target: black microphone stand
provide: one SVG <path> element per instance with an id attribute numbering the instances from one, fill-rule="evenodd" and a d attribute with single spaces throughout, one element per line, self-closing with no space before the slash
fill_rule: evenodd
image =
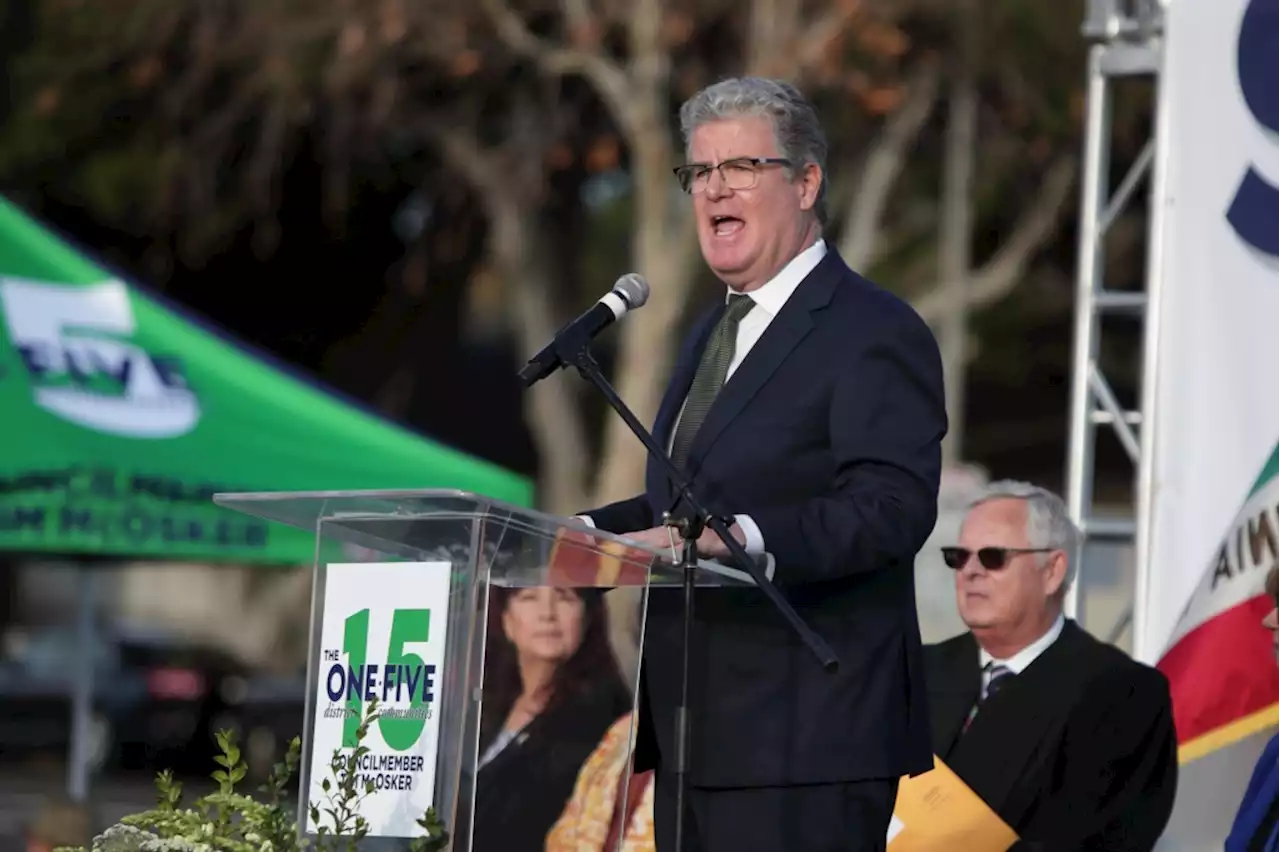
<path id="1" fill-rule="evenodd" d="M 732 534 L 724 520 L 708 512 L 696 495 L 689 481 L 620 397 L 602 373 L 590 350 L 589 340 L 566 333 L 555 340 L 555 350 L 562 364 L 574 366 L 581 375 L 595 386 L 654 458 L 662 464 L 690 512 L 688 517 L 677 519 L 667 513 L 663 523 L 678 530 L 683 542 L 681 560 L 683 599 L 681 681 L 681 697 L 676 716 L 676 852 L 683 850 L 687 782 L 689 759 L 689 712 L 690 648 L 694 606 L 695 573 L 698 568 L 697 542 L 706 527 L 712 529 L 729 550 L 733 562 L 748 574 L 826 670 L 835 671 L 839 664 L 834 652 L 800 617 Z"/>

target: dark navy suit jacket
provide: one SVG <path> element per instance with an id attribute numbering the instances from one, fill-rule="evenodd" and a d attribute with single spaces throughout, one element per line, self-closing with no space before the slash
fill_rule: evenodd
<path id="1" fill-rule="evenodd" d="M 803 619 L 831 645 L 841 661 L 837 673 L 827 673 L 755 588 L 698 590 L 692 643 L 690 782 L 703 787 L 782 786 L 898 777 L 932 769 L 932 752 L 914 588 L 913 560 L 935 524 L 942 438 L 947 430 L 939 349 L 928 327 L 908 305 L 850 270 L 831 249 L 817 267 L 804 279 L 725 385 L 694 440 L 687 465 L 700 496 L 715 514 L 749 513 L 777 561 L 774 581 Z M 677 588 L 651 592 L 644 646 L 637 768 L 671 772 L 680 684 L 682 594 Z M 652 527 L 671 504 L 671 487 L 660 467 L 649 462 L 645 494 L 588 513 L 598 527 L 618 534 Z M 711 330 L 724 308 L 721 304 L 698 322 L 682 350 L 655 423 L 654 434 L 665 447 Z"/>

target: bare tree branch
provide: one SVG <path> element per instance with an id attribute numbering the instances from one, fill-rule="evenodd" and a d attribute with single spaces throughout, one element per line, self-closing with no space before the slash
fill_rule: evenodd
<path id="1" fill-rule="evenodd" d="M 539 503 L 549 511 L 566 514 L 585 510 L 589 501 L 587 487 L 589 464 L 586 429 L 571 382 L 575 377 L 562 370 L 525 392 L 526 420 L 538 451 L 541 492 Z M 504 288 L 508 296 L 508 324 L 513 331 L 521 353 L 532 353 L 554 335 L 557 329 L 550 298 L 552 277 L 544 254 L 527 247 L 533 236 L 527 215 L 518 206 L 504 206 L 502 220 L 495 222 L 494 253 L 502 271 Z"/>
<path id="2" fill-rule="evenodd" d="M 807 27 L 795 45 L 795 50 L 791 60 L 797 68 L 802 71 L 817 62 L 831 43 L 848 28 L 861 9 L 860 0 L 833 0 L 827 11 Z"/>
<path id="3" fill-rule="evenodd" d="M 493 23 L 498 35 L 507 46 L 515 52 L 533 60 L 545 71 L 552 74 L 579 73 L 585 66 L 588 57 L 584 50 L 563 48 L 533 34 L 515 10 L 502 0 L 481 0 L 482 6 Z"/>
<path id="4" fill-rule="evenodd" d="M 434 138 L 444 157 L 465 179 L 483 199 L 498 195 L 502 188 L 496 156 L 492 150 L 478 145 L 474 137 L 460 130 L 456 124 L 445 121 L 423 122 L 428 135 Z"/>
<path id="5" fill-rule="evenodd" d="M 581 47 L 587 45 L 593 46 L 598 44 L 601 35 L 599 22 L 592 13 L 590 7 L 590 0 L 562 0 L 561 7 L 570 31 L 571 42 Z"/>
<path id="6" fill-rule="evenodd" d="M 481 0 L 482 5 L 503 42 L 514 52 L 535 62 L 543 72 L 553 76 L 580 74 L 594 85 L 618 118 L 627 115 L 631 90 L 627 76 L 620 66 L 597 49 L 585 49 L 581 47 L 564 47 L 538 37 L 530 30 L 517 12 L 504 0 Z M 579 12 L 585 11 L 585 7 L 580 7 Z M 647 0 L 654 3 L 661 0 Z"/>
<path id="7" fill-rule="evenodd" d="M 795 39 L 800 13 L 798 0 L 755 0 L 751 3 L 747 47 L 746 67 L 751 75 L 775 77 L 796 70 L 786 49 Z"/>
<path id="8" fill-rule="evenodd" d="M 665 81 L 665 71 L 669 64 L 669 57 L 662 40 L 662 25 L 664 17 L 664 0 L 636 0 L 632 4 L 632 12 L 628 25 L 628 37 L 632 73 L 636 79 L 651 84 Z"/>
<path id="9" fill-rule="evenodd" d="M 967 294 L 969 309 L 980 309 L 1001 300 L 1011 292 L 1023 278 L 1032 257 L 1056 229 L 1073 186 L 1076 172 L 1076 157 L 1064 154 L 1051 164 L 1037 194 L 1007 240 L 989 261 L 971 275 Z M 940 320 L 949 306 L 945 292 L 938 286 L 913 300 L 913 305 L 919 314 L 932 325 Z"/>
<path id="10" fill-rule="evenodd" d="M 879 255 L 884 214 L 891 191 L 902 171 L 908 150 L 918 136 L 937 101 L 941 67 L 935 60 L 927 60 L 918 67 L 907 85 L 907 95 L 897 111 L 889 118 L 865 159 L 857 185 L 854 190 L 838 244 L 841 255 L 853 269 L 866 269 L 873 265 Z"/>
<path id="11" fill-rule="evenodd" d="M 834 0 L 823 13 L 805 25 L 800 0 L 754 0 L 751 5 L 746 64 L 749 73 L 764 76 L 801 77 L 818 62 L 833 43 L 848 30 L 865 5 L 859 0 Z"/>

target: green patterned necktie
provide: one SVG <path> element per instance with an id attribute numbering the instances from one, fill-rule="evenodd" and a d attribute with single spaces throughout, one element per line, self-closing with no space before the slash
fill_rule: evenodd
<path id="1" fill-rule="evenodd" d="M 742 294 L 730 294 L 726 309 L 710 335 L 686 399 L 672 445 L 672 460 L 683 471 L 692 444 L 725 380 L 735 353 L 737 332 L 740 321 L 751 311 L 755 304 L 750 296 Z"/>

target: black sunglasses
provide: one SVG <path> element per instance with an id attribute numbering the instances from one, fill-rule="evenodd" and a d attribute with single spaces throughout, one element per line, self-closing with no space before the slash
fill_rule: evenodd
<path id="1" fill-rule="evenodd" d="M 983 547 L 976 551 L 979 562 L 985 570 L 998 570 L 1004 568 L 1013 556 L 1022 554 L 1035 553 L 1046 553 L 1053 552 L 1054 548 L 1021 548 Z M 975 551 L 959 547 L 941 547 L 944 563 L 953 570 L 963 569 L 968 563 Z"/>

